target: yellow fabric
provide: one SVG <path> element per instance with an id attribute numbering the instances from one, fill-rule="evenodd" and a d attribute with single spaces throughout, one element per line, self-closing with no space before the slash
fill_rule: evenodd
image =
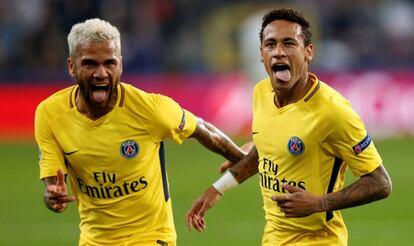
<path id="1" fill-rule="evenodd" d="M 162 139 L 170 138 L 179 144 L 194 132 L 196 125 L 196 117 L 188 111 L 184 110 L 170 98 L 161 95 L 146 93 L 130 85 L 122 83 L 117 87 L 118 93 L 117 103 L 112 111 L 95 121 L 89 119 L 77 111 L 74 95 L 79 87 L 73 86 L 59 91 L 42 102 L 37 108 L 35 120 L 35 134 L 40 150 L 40 178 L 55 176 L 57 168 L 63 168 L 69 175 L 71 191 L 76 198 L 80 217 L 80 241 L 85 245 L 136 245 L 140 243 L 161 241 L 175 243 L 176 237 L 170 200 L 168 196 L 168 184 L 166 173 L 162 171 L 161 157 Z"/>
<path id="2" fill-rule="evenodd" d="M 139 240 L 139 236 L 138 238 L 128 238 L 128 241 L 126 242 L 118 242 L 114 245 L 119 246 L 176 246 L 176 242 L 175 241 L 167 242 L 161 241 L 163 242 L 158 242 L 153 240 L 145 241 Z M 79 246 L 92 246 L 96 244 L 90 244 L 81 238 L 79 242 Z M 100 244 L 96 245 L 99 246 Z"/>
<path id="3" fill-rule="evenodd" d="M 343 186 L 345 172 L 349 166 L 354 175 L 362 176 L 371 172 L 381 165 L 382 161 L 372 141 L 359 155 L 355 153 L 353 147 L 357 145 L 367 137 L 367 132 L 361 119 L 353 110 L 350 103 L 334 90 L 323 82 L 319 81 L 315 75 L 310 74 L 313 83 L 312 87 L 302 100 L 278 109 L 273 102 L 274 93 L 269 79 L 264 80 L 255 85 L 253 103 L 253 140 L 257 147 L 259 155 L 259 168 L 260 178 L 259 182 L 264 202 L 266 224 L 262 244 L 268 245 L 347 245 L 347 230 L 339 211 L 334 211 L 331 220 L 328 213 L 319 213 L 303 218 L 285 218 L 276 203 L 271 200 L 271 196 L 287 193 L 281 186 L 285 183 L 305 189 L 314 194 L 320 195 L 340 190 Z M 292 147 L 294 151 L 289 147 L 289 143 L 296 143 L 299 148 Z M 331 175 L 334 178 L 330 190 L 328 190 Z"/>
<path id="4" fill-rule="evenodd" d="M 144 241 L 146 240 L 141 240 L 140 237 L 131 237 L 124 241 L 119 241 L 115 244 L 113 245 L 120 246 L 176 246 L 176 241 L 172 241 L 168 242 L 163 241 L 159 242 L 157 239 L 156 241 L 152 240 Z M 79 246 L 99 246 L 103 244 L 91 244 L 87 242 L 83 239 L 81 238 L 79 242 Z"/>

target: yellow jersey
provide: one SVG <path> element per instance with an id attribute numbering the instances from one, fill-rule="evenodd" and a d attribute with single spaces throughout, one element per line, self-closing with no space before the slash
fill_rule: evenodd
<path id="1" fill-rule="evenodd" d="M 176 238 L 164 156 L 163 139 L 169 138 L 179 143 L 192 134 L 196 127 L 196 117 L 191 113 L 183 109 L 172 99 L 158 94 L 150 94 L 124 83 L 120 83 L 117 87 L 118 96 L 116 105 L 110 112 L 96 120 L 92 120 L 81 114 L 77 109 L 74 96 L 79 88 L 77 85 L 61 90 L 40 103 L 35 113 L 35 135 L 40 151 L 40 178 L 55 176 L 58 168 L 62 168 L 69 177 L 71 190 L 76 199 L 80 217 L 80 245 L 159 245 L 165 242 L 175 246 Z"/>
<path id="2" fill-rule="evenodd" d="M 271 200 L 272 196 L 287 193 L 282 187 L 284 183 L 304 189 L 316 195 L 321 195 L 337 191 L 343 188 L 345 172 L 349 166 L 354 175 L 360 176 L 370 173 L 382 164 L 382 160 L 365 128 L 364 124 L 349 102 L 333 89 L 321 81 L 314 74 L 309 74 L 313 86 L 302 99 L 295 103 L 278 108 L 274 104 L 274 92 L 269 79 L 263 80 L 255 86 L 253 98 L 253 124 L 252 129 L 253 139 L 259 153 L 259 183 L 264 202 L 264 207 L 266 224 L 262 241 L 262 245 L 347 245 L 347 231 L 339 210 L 313 214 L 303 218 L 286 218 L 275 202 Z"/>

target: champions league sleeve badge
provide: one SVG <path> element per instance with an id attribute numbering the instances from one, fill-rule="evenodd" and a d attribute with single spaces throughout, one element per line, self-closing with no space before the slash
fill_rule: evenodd
<path id="1" fill-rule="evenodd" d="M 305 145 L 303 141 L 298 137 L 294 137 L 296 136 L 292 137 L 291 137 L 288 142 L 288 146 L 287 146 L 290 153 L 295 156 L 299 155 L 303 153 L 305 149 Z"/>
<path id="2" fill-rule="evenodd" d="M 182 118 L 179 126 L 179 130 L 182 131 L 183 131 L 184 127 L 185 127 L 186 119 L 185 111 L 186 110 L 182 109 Z"/>
<path id="3" fill-rule="evenodd" d="M 120 150 L 122 156 L 127 159 L 131 159 L 135 157 L 138 153 L 139 151 L 139 147 L 137 143 L 133 140 L 127 140 L 121 143 Z"/>
<path id="4" fill-rule="evenodd" d="M 353 149 L 356 156 L 357 155 L 359 154 L 369 146 L 372 141 L 371 137 L 367 134 L 359 143 L 354 146 L 353 145 Z"/>

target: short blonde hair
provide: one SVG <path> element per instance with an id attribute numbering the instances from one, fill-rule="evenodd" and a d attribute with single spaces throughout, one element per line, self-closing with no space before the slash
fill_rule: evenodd
<path id="1" fill-rule="evenodd" d="M 76 56 L 76 50 L 78 45 L 87 42 L 93 42 L 114 41 L 116 50 L 119 56 L 121 56 L 121 47 L 120 34 L 117 28 L 106 21 L 102 20 L 98 18 L 93 18 L 77 24 L 73 25 L 70 32 L 67 37 L 69 50 L 69 56 L 73 58 Z"/>

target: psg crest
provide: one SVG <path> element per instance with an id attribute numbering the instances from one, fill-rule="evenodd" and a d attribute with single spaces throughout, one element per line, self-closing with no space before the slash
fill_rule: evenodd
<path id="1" fill-rule="evenodd" d="M 288 146 L 287 146 L 290 153 L 295 156 L 302 154 L 304 152 L 305 148 L 304 142 L 298 137 L 294 137 L 296 136 L 292 137 L 291 137 L 288 142 Z"/>
<path id="2" fill-rule="evenodd" d="M 120 149 L 121 154 L 124 158 L 129 159 L 133 158 L 137 155 L 139 151 L 139 147 L 137 143 L 133 140 L 126 140 L 121 144 Z"/>

